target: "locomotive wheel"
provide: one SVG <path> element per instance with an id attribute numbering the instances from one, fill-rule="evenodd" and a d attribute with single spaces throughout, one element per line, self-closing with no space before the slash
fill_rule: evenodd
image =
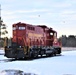
<path id="1" fill-rule="evenodd" d="M 41 58 L 44 53 L 43 49 L 40 53 L 41 56 Z"/>
<path id="2" fill-rule="evenodd" d="M 38 58 L 38 52 L 34 54 L 34 58 Z"/>
<path id="3" fill-rule="evenodd" d="M 46 57 L 50 56 L 48 55 L 50 54 L 46 54 Z"/>
<path id="4" fill-rule="evenodd" d="M 38 56 L 38 51 L 33 51 L 31 55 L 31 58 L 37 58 Z"/>
<path id="5" fill-rule="evenodd" d="M 47 57 L 49 57 L 53 56 L 53 52 L 52 54 L 46 54 Z"/>

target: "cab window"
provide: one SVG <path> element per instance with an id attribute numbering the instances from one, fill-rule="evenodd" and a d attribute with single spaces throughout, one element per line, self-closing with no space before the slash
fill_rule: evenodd
<path id="1" fill-rule="evenodd" d="M 25 27 L 19 27 L 19 30 L 25 30 Z"/>

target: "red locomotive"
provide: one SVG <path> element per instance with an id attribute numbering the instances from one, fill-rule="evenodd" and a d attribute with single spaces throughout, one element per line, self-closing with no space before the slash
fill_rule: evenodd
<path id="1" fill-rule="evenodd" d="M 37 26 L 29 24 L 18 22 L 20 23 L 13 24 L 13 32 L 12 45 L 10 46 L 6 46 L 5 49 L 5 56 L 9 58 L 19 58 L 34 57 L 38 57 L 38 55 L 42 55 L 41 56 L 45 55 L 49 56 L 59 54 L 61 53 L 61 48 L 59 42 L 57 40 L 57 32 L 51 28 L 46 27 L 48 26 L 42 25 L 37 25 Z"/>

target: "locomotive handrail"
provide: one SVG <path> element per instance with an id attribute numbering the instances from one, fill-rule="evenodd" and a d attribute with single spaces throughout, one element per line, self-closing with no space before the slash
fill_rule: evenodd
<path id="1" fill-rule="evenodd" d="M 45 39 L 47 40 L 51 40 L 52 42 L 53 38 L 50 39 Z"/>
<path id="2" fill-rule="evenodd" d="M 22 37 L 24 42 L 25 47 L 26 45 L 24 37 Z"/>

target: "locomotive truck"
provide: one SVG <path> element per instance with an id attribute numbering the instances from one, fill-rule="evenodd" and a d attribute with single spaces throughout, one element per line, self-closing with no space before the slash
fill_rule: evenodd
<path id="1" fill-rule="evenodd" d="M 39 56 L 41 56 L 41 57 L 45 55 L 48 56 L 54 56 L 61 53 L 61 46 L 57 39 L 57 33 L 54 29 L 53 31 L 53 28 L 50 28 L 45 25 L 35 25 L 24 23 L 19 22 L 17 23 L 16 23 L 12 25 L 13 33 L 13 37 L 11 41 L 11 45 L 8 45 L 8 42 L 6 38 L 6 44 L 4 52 L 5 50 L 5 56 L 8 58 L 13 58 L 17 59 L 24 58 L 35 58 Z"/>

